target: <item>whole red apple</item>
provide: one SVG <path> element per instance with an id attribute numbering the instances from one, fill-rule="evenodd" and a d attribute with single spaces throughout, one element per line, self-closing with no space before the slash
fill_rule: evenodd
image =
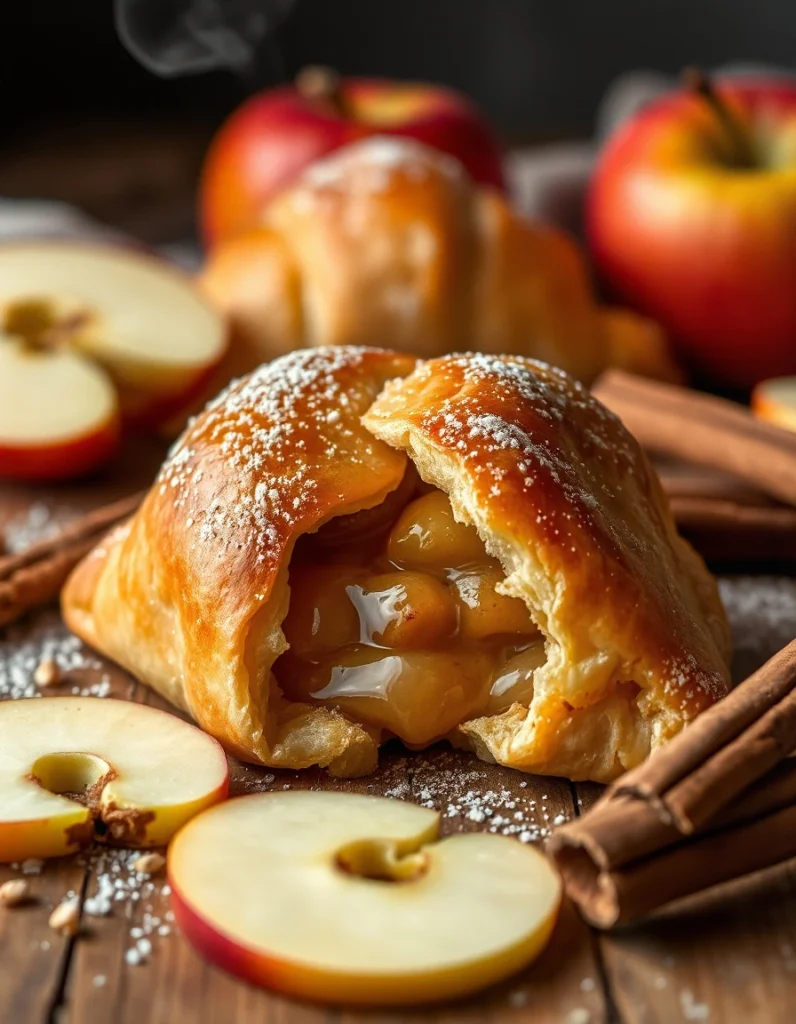
<path id="1" fill-rule="evenodd" d="M 587 228 L 591 250 L 600 273 L 620 298 L 662 322 L 691 367 L 722 385 L 747 389 L 765 377 L 796 373 L 796 83 L 762 78 L 718 81 L 714 86 L 699 74 L 691 76 L 690 87 L 660 99 L 621 127 L 608 142 L 599 159 L 587 202 Z"/>
<path id="2" fill-rule="evenodd" d="M 359 78 L 340 78 L 328 69 L 308 68 L 298 76 L 295 85 L 278 87 L 253 96 L 229 117 L 211 144 L 202 173 L 200 187 L 200 223 L 205 244 L 212 245 L 257 226 L 262 209 L 273 193 L 296 177 L 311 162 L 350 142 L 375 134 L 406 135 L 457 157 L 476 181 L 503 189 L 504 181 L 499 144 L 480 114 L 466 98 L 451 90 L 432 85 Z"/>

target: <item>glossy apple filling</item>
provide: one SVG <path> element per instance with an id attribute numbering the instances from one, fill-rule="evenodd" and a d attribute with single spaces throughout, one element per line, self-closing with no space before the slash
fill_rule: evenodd
<path id="1" fill-rule="evenodd" d="M 474 527 L 456 523 L 446 494 L 433 488 L 407 500 L 404 487 L 380 509 L 331 522 L 312 537 L 302 538 L 290 565 L 290 609 L 282 626 L 291 648 L 277 660 L 273 672 L 288 699 L 332 706 L 359 722 L 381 728 L 411 746 L 423 746 L 449 733 L 457 724 L 479 715 L 500 713 L 516 702 L 527 706 L 532 696 L 534 672 L 545 662 L 544 639 L 521 600 L 498 593 L 496 587 L 506 577 L 498 561 L 488 555 Z"/>

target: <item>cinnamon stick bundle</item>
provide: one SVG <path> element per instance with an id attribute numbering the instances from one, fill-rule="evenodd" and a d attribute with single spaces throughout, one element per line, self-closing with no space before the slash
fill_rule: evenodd
<path id="1" fill-rule="evenodd" d="M 141 492 L 95 510 L 76 520 L 55 536 L 35 544 L 18 554 L 0 557 L 0 626 L 7 625 L 26 612 L 55 598 L 72 570 L 111 528 L 127 519 L 140 505 L 145 492 Z"/>
<path id="2" fill-rule="evenodd" d="M 796 760 L 788 757 L 796 748 L 796 640 L 640 766 L 618 779 L 588 813 L 556 830 L 547 847 L 559 866 L 567 891 L 587 920 L 601 929 L 631 921 L 680 898 L 796 856 Z"/>
<path id="3" fill-rule="evenodd" d="M 693 464 L 725 471 L 757 487 L 764 493 L 791 505 L 796 505 L 796 433 L 762 421 L 745 408 L 733 402 L 674 385 L 656 382 L 619 371 L 609 371 L 598 380 L 593 390 L 597 398 L 618 415 L 643 446 L 653 453 L 682 459 Z"/>

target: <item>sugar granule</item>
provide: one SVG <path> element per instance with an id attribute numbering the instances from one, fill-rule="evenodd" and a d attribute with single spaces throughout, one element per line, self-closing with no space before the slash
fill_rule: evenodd
<path id="1" fill-rule="evenodd" d="M 704 1021 L 709 1019 L 710 1015 L 710 1008 L 706 1003 L 697 1001 L 692 991 L 688 989 L 685 989 L 680 992 L 680 1003 L 683 1016 L 686 1020 L 693 1021 Z"/>
<path id="2" fill-rule="evenodd" d="M 539 842 L 551 833 L 551 820 L 564 821 L 568 817 L 557 807 L 553 808 L 548 802 L 548 794 L 538 798 L 524 785 L 520 793 L 505 786 L 493 787 L 486 784 L 489 774 L 479 768 L 464 767 L 459 755 L 446 751 L 427 761 L 410 758 L 399 758 L 384 769 L 384 795 L 396 799 L 410 799 L 422 805 L 439 811 L 444 819 L 479 826 L 477 830 L 514 837 L 525 843 Z"/>
<path id="3" fill-rule="evenodd" d="M 64 527 L 79 517 L 80 513 L 76 510 L 62 507 L 52 508 L 41 502 L 34 502 L 22 513 L 5 522 L 2 532 L 5 551 L 9 554 L 19 554 L 38 542 L 49 539 L 62 531 Z"/>
<path id="4" fill-rule="evenodd" d="M 62 677 L 77 672 L 99 673 L 99 679 L 87 685 L 71 686 L 71 692 L 76 695 L 105 697 L 110 693 L 110 680 L 101 661 L 73 634 L 60 624 L 45 627 L 37 631 L 31 637 L 29 627 L 16 626 L 6 630 L 0 643 L 0 699 L 10 699 L 42 697 L 42 690 L 36 683 L 34 677 L 36 670 L 43 660 L 51 660 L 57 667 Z"/>
<path id="5" fill-rule="evenodd" d="M 125 962 L 132 967 L 146 962 L 155 949 L 152 939 L 156 936 L 162 940 L 170 935 L 173 916 L 170 911 L 155 912 L 154 901 L 169 896 L 170 888 L 153 877 L 138 872 L 135 866 L 141 851 L 100 849 L 91 854 L 92 881 L 90 893 L 84 903 L 84 913 L 95 916 L 110 916 L 117 908 L 129 918 L 135 912 L 138 920 L 128 928 L 129 946 L 125 953 Z"/>

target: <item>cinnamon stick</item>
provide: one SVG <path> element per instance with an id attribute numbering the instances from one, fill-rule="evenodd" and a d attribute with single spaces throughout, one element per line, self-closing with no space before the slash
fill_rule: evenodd
<path id="1" fill-rule="evenodd" d="M 676 461 L 656 459 L 654 463 L 656 471 L 665 492 L 670 500 L 679 499 L 694 499 L 719 501 L 756 508 L 769 507 L 781 509 L 790 507 L 771 498 L 758 489 L 725 472 Z"/>
<path id="2" fill-rule="evenodd" d="M 566 826 L 558 830 L 547 844 L 562 875 L 567 893 L 578 906 L 584 918 L 596 927 L 605 929 L 637 920 L 674 901 L 777 864 L 796 856 L 796 804 L 792 803 L 767 815 L 748 821 L 741 821 L 734 827 L 701 834 L 690 841 L 668 848 L 660 855 L 647 857 L 615 869 L 601 864 L 600 847 L 596 844 L 579 843 L 574 836 L 563 834 Z"/>
<path id="3" fill-rule="evenodd" d="M 718 529 L 753 533 L 759 531 L 780 535 L 784 538 L 796 530 L 796 509 L 788 506 L 756 505 L 719 498 L 674 495 L 669 500 L 670 507 L 679 526 L 686 528 L 707 528 L 714 526 Z"/>
<path id="4" fill-rule="evenodd" d="M 796 748 L 796 640 L 645 762 L 616 781 L 587 814 L 557 830 L 548 846 L 558 864 L 569 892 L 591 922 L 602 928 L 633 919 L 676 899 L 796 856 L 796 760 L 789 757 Z"/>
<path id="5" fill-rule="evenodd" d="M 779 562 L 796 563 L 796 509 L 775 500 L 727 473 L 686 464 L 657 460 L 655 466 L 679 530 L 707 561 L 715 563 L 742 563 Z"/>
<path id="6" fill-rule="evenodd" d="M 796 509 L 787 506 L 766 504 L 754 505 L 749 502 L 697 496 L 674 496 L 669 498 L 669 505 L 680 532 L 708 562 L 758 562 L 771 561 L 796 563 Z"/>
<path id="7" fill-rule="evenodd" d="M 0 557 L 0 626 L 7 625 L 26 612 L 55 598 L 72 570 L 109 530 L 129 517 L 141 503 L 145 492 L 141 492 L 92 511 L 67 526 L 59 534 L 35 544 L 18 554 Z"/>
<path id="8" fill-rule="evenodd" d="M 672 822 L 684 833 L 693 832 L 735 796 L 763 775 L 796 748 L 796 640 L 792 642 L 725 697 L 706 711 L 646 762 L 622 776 L 608 791 L 628 794 L 648 801 L 657 809 L 663 820 Z"/>
<path id="9" fill-rule="evenodd" d="M 609 371 L 598 380 L 593 390 L 597 398 L 618 415 L 643 446 L 653 453 L 682 459 L 695 464 L 726 471 L 757 487 L 766 494 L 792 505 L 796 505 L 796 434 L 760 420 L 744 407 L 729 401 L 674 385 L 651 381 L 620 371 Z"/>

